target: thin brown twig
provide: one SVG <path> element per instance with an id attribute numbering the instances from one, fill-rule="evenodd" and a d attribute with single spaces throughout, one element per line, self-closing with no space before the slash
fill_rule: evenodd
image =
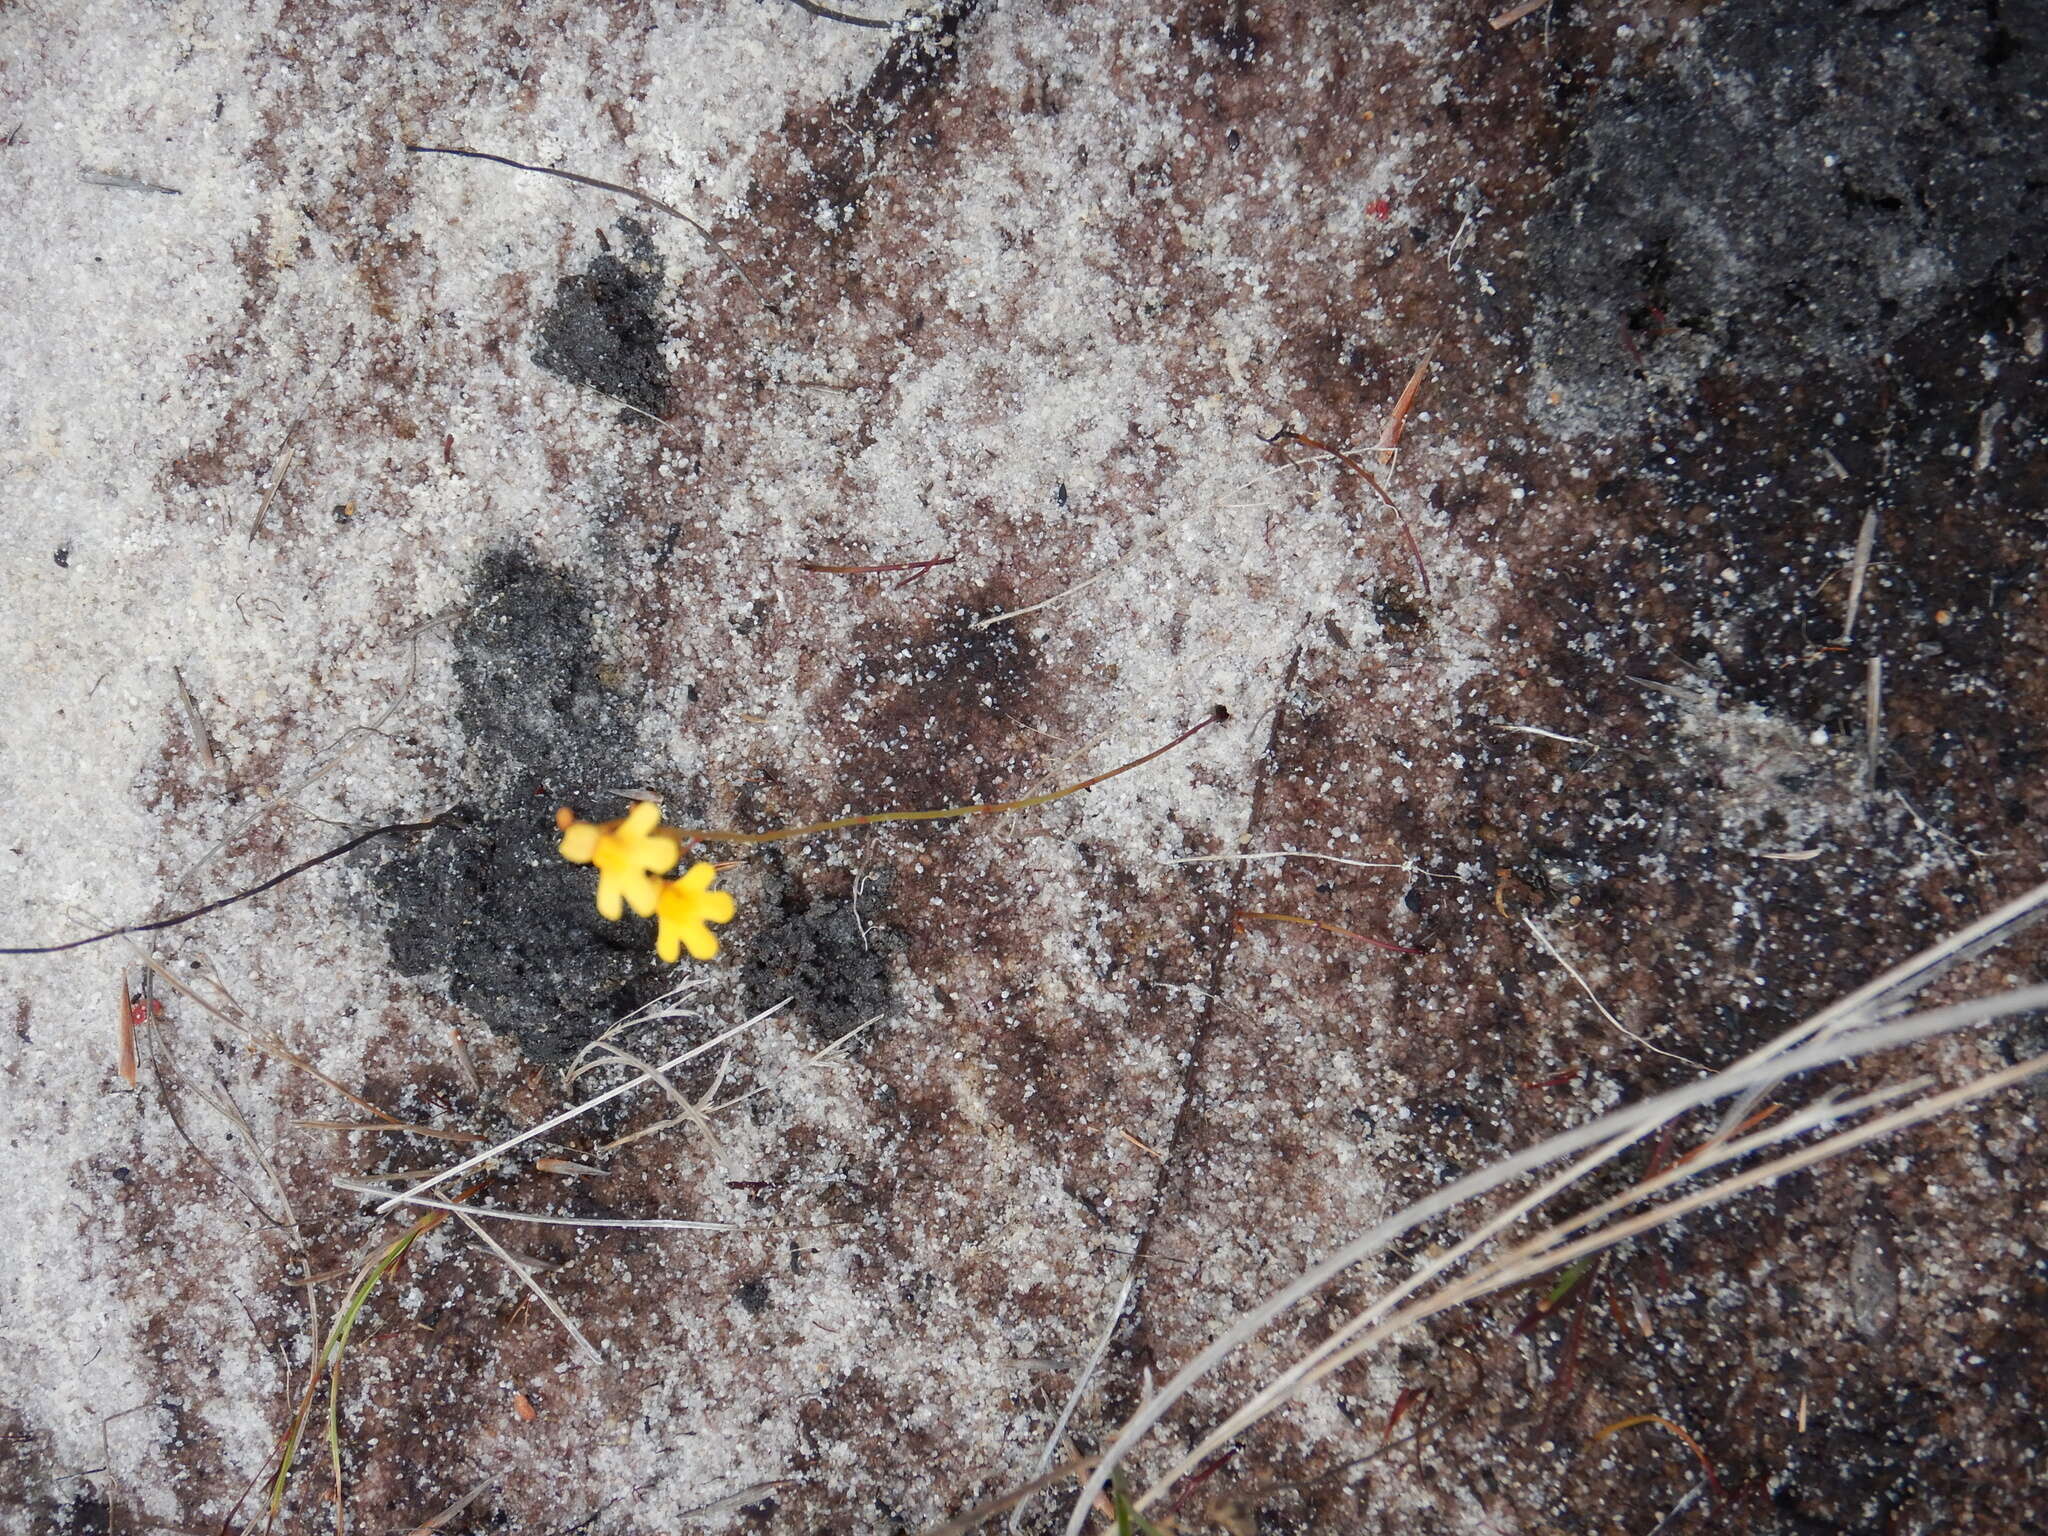
<path id="1" fill-rule="evenodd" d="M 138 1006 L 128 986 L 126 965 L 120 971 L 118 1004 L 119 1012 L 117 1031 L 118 1058 L 117 1070 L 124 1083 L 133 1090 L 138 1084 L 138 1064 L 135 1047 L 135 1031 L 138 1015 Z M 146 1002 L 140 1006 L 146 1011 Z"/>
<path id="2" fill-rule="evenodd" d="M 1394 461 L 1407 419 L 1433 358 L 1433 344 L 1413 369 L 1374 451 L 1381 455 L 1383 464 L 1391 465 Z"/>
<path id="3" fill-rule="evenodd" d="M 265 1224 L 290 1234 L 304 1252 L 289 1195 L 273 1164 L 264 1154 L 247 1119 L 225 1094 L 225 1089 L 210 1090 L 187 1073 L 171 1054 L 170 1046 L 160 1031 L 152 1031 L 145 1049 L 160 1105 L 180 1138 L 196 1157 L 242 1196 Z M 285 1215 L 272 1214 L 249 1186 L 203 1148 L 186 1123 L 185 1113 L 172 1089 L 174 1084 L 220 1115 L 242 1141 L 253 1162 L 270 1179 Z"/>
<path id="4" fill-rule="evenodd" d="M 1384 940 L 1325 921 L 1285 913 L 1241 911 L 1233 914 L 1233 926 L 1241 932 L 1245 923 L 1252 921 L 1268 921 L 1305 926 L 1335 935 L 1351 938 L 1385 951 L 1409 955 L 1422 955 L 1428 951 Z"/>
<path id="5" fill-rule="evenodd" d="M 490 162 L 626 196 L 646 207 L 678 219 L 693 229 L 716 254 L 731 267 L 765 308 L 768 301 L 738 260 L 728 252 L 705 225 L 680 209 L 640 189 L 574 172 L 522 162 L 502 155 L 458 147 L 432 146 L 408 143 L 404 147 L 408 152 L 447 155 Z"/>
<path id="6" fill-rule="evenodd" d="M 1653 1423 L 1668 1429 L 1685 1443 L 1697 1458 L 1717 1498 L 1722 1496 L 1721 1488 L 1712 1463 L 1698 1440 L 1688 1431 L 1670 1418 L 1658 1413 L 1643 1413 L 1624 1418 L 1602 1428 L 1589 1440 L 1589 1445 L 1599 1445 L 1615 1434 L 1627 1429 Z"/>
<path id="7" fill-rule="evenodd" d="M 1427 568 L 1416 536 L 1396 501 L 1381 482 L 1350 454 L 1334 445 L 1308 437 L 1290 428 L 1283 428 L 1273 436 L 1263 440 L 1270 444 L 1293 443 L 1310 449 L 1327 453 L 1364 480 L 1393 515 L 1416 566 L 1424 598 L 1433 596 Z"/>
<path id="8" fill-rule="evenodd" d="M 260 1032 L 240 1016 L 241 1009 L 230 998 L 225 1008 L 201 995 L 162 963 L 131 942 L 147 971 L 177 994 L 245 1039 L 252 1048 L 312 1077 L 357 1107 L 395 1127 L 404 1123 L 377 1104 L 360 1095 L 295 1052 L 274 1032 Z"/>
<path id="9" fill-rule="evenodd" d="M 897 22 L 889 20 L 852 15 L 826 6 L 815 0 L 788 0 L 796 8 L 813 17 L 861 28 L 885 30 L 893 30 Z"/>
<path id="10" fill-rule="evenodd" d="M 949 555 L 920 561 L 909 561 L 867 565 L 831 565 L 805 561 L 796 563 L 796 569 L 810 573 L 846 576 L 858 576 L 910 572 L 904 581 L 895 584 L 898 588 L 919 579 L 931 569 L 958 562 L 958 555 Z"/>

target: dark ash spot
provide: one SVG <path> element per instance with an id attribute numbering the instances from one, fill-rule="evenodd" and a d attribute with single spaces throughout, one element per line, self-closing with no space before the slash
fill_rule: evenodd
<path id="1" fill-rule="evenodd" d="M 564 279 L 541 325 L 541 338 L 532 355 L 535 364 L 571 382 L 594 388 L 659 418 L 667 413 L 670 380 L 662 352 L 666 326 L 660 313 L 665 267 L 642 224 L 623 217 L 617 226 L 625 253 L 623 259 L 607 247 L 594 257 L 583 273 Z M 622 419 L 644 422 L 644 418 L 622 412 Z"/>
<path id="2" fill-rule="evenodd" d="M 473 798 L 458 823 L 438 828 L 378 866 L 371 880 L 387 906 L 384 928 L 395 966 L 409 977 L 432 977 L 445 995 L 540 1061 L 562 1061 L 614 1019 L 662 989 L 673 970 L 654 959 L 650 924 L 631 915 L 614 924 L 596 913 L 589 872 L 566 865 L 555 852 L 554 808 L 566 803 L 588 818 L 624 813 L 612 788 L 629 782 L 638 706 L 603 680 L 591 620 L 594 600 L 568 576 L 511 551 L 486 556 L 471 582 L 471 603 L 456 633 L 459 715 L 469 747 L 466 775 Z"/>
<path id="3" fill-rule="evenodd" d="M 2048 238 L 2039 186 L 2038 130 L 2031 105 L 2048 89 L 2048 49 L 1985 63 L 1997 53 L 1995 11 L 1948 1 L 1883 15 L 1806 0 L 1732 0 L 1699 21 L 1696 45 L 1670 51 L 1651 73 L 1604 88 L 1574 146 L 1551 209 L 1531 221 L 1530 270 L 1543 274 L 1533 340 L 1539 371 L 1534 413 L 1565 431 L 1626 431 L 1659 399 L 1683 400 L 1708 373 L 1775 379 L 1872 360 L 1960 293 Z"/>
<path id="4" fill-rule="evenodd" d="M 802 1022 L 821 1043 L 829 1043 L 892 1008 L 895 999 L 886 949 L 894 947 L 894 936 L 878 928 L 871 914 L 865 916 L 866 936 L 851 904 L 823 902 L 796 911 L 785 903 L 781 918 L 753 935 L 741 981 L 748 1010 L 756 1013 L 791 998 L 789 1014 Z"/>

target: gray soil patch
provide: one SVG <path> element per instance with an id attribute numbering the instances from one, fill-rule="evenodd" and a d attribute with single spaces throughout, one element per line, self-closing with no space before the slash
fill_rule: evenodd
<path id="1" fill-rule="evenodd" d="M 512 552 L 489 555 L 474 572 L 455 639 L 467 797 L 455 818 L 377 866 L 371 880 L 388 909 L 383 922 L 394 965 L 404 975 L 423 978 L 540 1061 L 563 1061 L 614 1019 L 650 1000 L 671 973 L 652 956 L 650 924 L 634 918 L 609 923 L 595 911 L 591 881 L 559 859 L 552 808 L 568 803 L 588 819 L 623 813 L 618 788 L 630 781 L 638 707 L 606 674 L 594 634 L 594 596 L 575 577 Z"/>
<path id="2" fill-rule="evenodd" d="M 656 418 L 667 414 L 670 395 L 669 371 L 663 354 L 668 325 L 663 311 L 664 265 L 643 224 L 623 217 L 616 223 L 617 245 L 598 230 L 600 249 L 580 272 L 564 278 L 541 322 L 533 362 L 575 384 L 589 386 Z M 626 412 L 621 419 L 631 422 L 635 414 Z"/>
<path id="3" fill-rule="evenodd" d="M 1545 275 L 1536 307 L 1534 409 L 1539 419 L 1571 433 L 1628 431 L 1654 409 L 1681 403 L 1709 373 L 1754 382 L 1873 364 L 1893 343 L 2016 256 L 2036 254 L 2048 238 L 2041 146 L 2048 124 L 2048 52 L 2039 44 L 2048 10 L 2037 4 L 1988 8 L 1960 3 L 1816 5 L 1806 0 L 1739 0 L 1714 8 L 1650 67 L 1608 80 L 1574 140 L 1550 207 L 1531 224 L 1531 260 Z"/>

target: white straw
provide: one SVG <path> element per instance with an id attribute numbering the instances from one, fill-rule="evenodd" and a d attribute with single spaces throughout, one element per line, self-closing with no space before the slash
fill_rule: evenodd
<path id="1" fill-rule="evenodd" d="M 419 1184 L 387 1200 L 377 1208 L 378 1214 L 385 1214 L 453 1177 L 492 1160 L 518 1145 L 538 1137 L 627 1092 L 713 1049 L 778 1012 L 792 1000 L 786 998 L 771 1008 L 662 1064 L 651 1072 L 636 1076 L 514 1137 L 432 1176 Z"/>

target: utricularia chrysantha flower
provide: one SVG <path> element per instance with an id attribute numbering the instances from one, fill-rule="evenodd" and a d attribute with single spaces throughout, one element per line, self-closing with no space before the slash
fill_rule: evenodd
<path id="1" fill-rule="evenodd" d="M 657 917 L 656 951 L 663 961 L 675 963 L 685 947 L 696 960 L 710 960 L 720 947 L 707 924 L 729 922 L 735 914 L 734 899 L 727 893 L 711 889 L 717 871 L 709 862 L 696 862 L 677 880 L 659 880 L 681 862 L 681 839 L 675 831 L 661 825 L 658 805 L 640 801 L 620 820 L 599 824 L 581 822 L 567 806 L 559 810 L 555 821 L 562 834 L 559 852 L 571 862 L 596 866 L 600 875 L 596 901 L 601 916 L 617 921 L 628 905 L 639 915 Z"/>
<path id="2" fill-rule="evenodd" d="M 640 802 L 623 819 L 603 824 L 581 823 L 566 806 L 557 812 L 557 825 L 563 834 L 559 852 L 573 863 L 596 865 L 600 876 L 596 900 L 601 915 L 610 920 L 620 919 L 625 903 L 641 916 L 654 916 L 658 895 L 656 876 L 666 874 L 680 862 L 680 842 L 673 832 L 661 827 L 659 807 L 650 802 Z"/>
<path id="3" fill-rule="evenodd" d="M 706 962 L 716 956 L 720 944 L 707 925 L 729 922 L 736 913 L 734 898 L 726 892 L 711 889 L 716 872 L 712 864 L 702 861 L 693 864 L 680 879 L 663 882 L 657 903 L 657 953 L 662 961 L 674 964 L 679 958 L 679 947 L 687 949 L 693 959 Z"/>

